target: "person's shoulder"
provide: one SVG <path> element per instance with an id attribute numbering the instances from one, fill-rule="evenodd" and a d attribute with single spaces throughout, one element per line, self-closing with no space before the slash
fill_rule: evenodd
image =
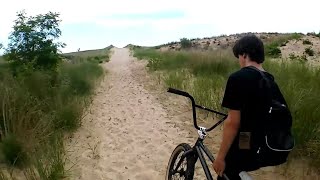
<path id="1" fill-rule="evenodd" d="M 260 79 L 261 75 L 259 71 L 249 67 L 245 67 L 233 73 L 229 76 L 230 79 L 245 80 L 256 80 L 257 78 Z M 262 72 L 270 79 L 274 80 L 274 76 L 269 72 L 265 71 Z"/>
<path id="2" fill-rule="evenodd" d="M 250 76 L 255 73 L 254 70 L 253 70 L 249 68 L 241 68 L 241 69 L 234 72 L 229 76 L 229 79 L 236 80 L 242 80 L 246 79 Z"/>

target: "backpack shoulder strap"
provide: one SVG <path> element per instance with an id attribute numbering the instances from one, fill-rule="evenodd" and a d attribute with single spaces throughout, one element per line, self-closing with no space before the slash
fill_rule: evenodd
<path id="1" fill-rule="evenodd" d="M 259 88 L 263 91 L 266 87 L 267 91 L 266 89 L 267 97 L 267 101 L 270 106 L 273 106 L 271 105 L 272 103 L 272 99 L 273 99 L 271 82 L 270 81 L 267 77 L 262 71 L 257 68 L 253 66 L 248 66 L 248 68 L 252 69 L 258 72 L 259 72 L 262 77 L 262 79 L 259 83 Z"/>
<path id="2" fill-rule="evenodd" d="M 260 73 L 260 74 L 265 81 L 268 89 L 272 88 L 271 87 L 270 81 L 267 77 L 262 71 L 257 68 L 253 66 L 248 66 L 248 68 L 252 69 Z"/>

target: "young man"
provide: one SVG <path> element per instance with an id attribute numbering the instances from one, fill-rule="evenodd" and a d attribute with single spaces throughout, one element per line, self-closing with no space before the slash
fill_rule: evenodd
<path id="1" fill-rule="evenodd" d="M 254 156 L 258 149 L 257 145 L 255 144 L 261 136 L 259 136 L 259 125 L 264 116 L 267 107 L 262 91 L 259 87 L 259 83 L 262 77 L 258 70 L 262 71 L 271 81 L 274 77 L 263 69 L 262 64 L 265 60 L 264 53 L 264 46 L 262 41 L 254 35 L 248 35 L 238 40 L 233 48 L 234 55 L 238 58 L 241 69 L 229 76 L 222 104 L 223 107 L 228 108 L 228 116 L 224 123 L 222 142 L 218 153 L 213 165 L 214 170 L 219 175 L 218 179 L 224 179 L 221 177 L 224 173 L 232 180 L 240 179 L 239 173 L 242 171 L 251 171 L 259 169 L 259 165 L 256 161 Z M 249 66 L 257 68 L 255 69 Z"/>

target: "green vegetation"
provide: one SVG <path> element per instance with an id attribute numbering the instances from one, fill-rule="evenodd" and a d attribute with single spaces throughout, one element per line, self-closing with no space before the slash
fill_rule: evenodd
<path id="1" fill-rule="evenodd" d="M 272 43 L 265 46 L 266 55 L 268 55 L 270 57 L 277 58 L 281 56 L 281 51 L 279 47 L 279 44 L 275 43 Z"/>
<path id="2" fill-rule="evenodd" d="M 161 52 L 151 49 L 135 49 L 135 57 L 149 60 L 149 65 L 151 71 L 161 71 L 164 75 L 164 80 L 167 86 L 184 90 L 191 93 L 199 104 L 215 109 L 222 110 L 221 105 L 224 90 L 228 76 L 239 68 L 238 63 L 231 53 L 231 50 L 227 50 L 210 52 Z M 317 120 L 320 116 L 319 106 L 320 102 L 320 83 L 320 69 L 308 67 L 307 64 L 296 61 L 292 61 L 292 63 L 288 63 L 284 61 L 275 61 L 265 60 L 264 68 L 274 75 L 284 95 L 288 102 L 294 118 L 293 129 L 296 139 L 297 145 L 292 157 L 306 157 L 311 159 L 315 166 L 320 167 L 320 121 Z"/>
<path id="3" fill-rule="evenodd" d="M 86 61 L 102 63 L 104 62 L 108 62 L 110 57 L 109 58 L 110 50 L 113 46 L 111 46 L 103 49 L 91 50 L 77 52 L 67 53 L 63 55 L 63 57 L 72 62 L 79 62 Z"/>
<path id="4" fill-rule="evenodd" d="M 292 33 L 294 34 L 287 34 L 281 35 L 275 38 L 269 40 L 265 42 L 265 52 L 266 56 L 273 58 L 277 58 L 281 56 L 281 50 L 278 48 L 281 46 L 285 46 L 288 41 L 291 40 L 297 40 L 301 38 L 302 36 L 303 35 L 296 33 Z"/>
<path id="5" fill-rule="evenodd" d="M 184 51 L 176 52 L 165 52 L 161 53 L 150 48 L 151 49 L 135 49 L 135 56 L 140 59 L 148 59 L 149 61 L 148 66 L 151 71 L 166 71 L 164 79 L 169 87 L 174 87 L 186 90 L 192 93 L 198 102 L 200 104 L 218 109 L 220 109 L 220 105 L 217 103 L 221 96 L 224 81 L 229 72 L 236 70 L 238 66 L 235 58 L 227 50 L 218 52 L 214 51 L 210 52 L 188 52 Z M 208 96 L 207 97 L 203 96 L 205 92 Z M 204 88 L 204 91 L 199 89 Z"/>
<path id="6" fill-rule="evenodd" d="M 303 44 L 306 45 L 312 45 L 312 41 L 311 43 L 308 39 L 304 39 L 306 40 L 303 40 Z"/>
<path id="7" fill-rule="evenodd" d="M 319 37 L 320 39 L 320 32 L 318 33 L 312 32 L 307 33 L 308 36 L 312 36 Z"/>
<path id="8" fill-rule="evenodd" d="M 24 160 L 25 156 L 22 150 L 22 145 L 17 140 L 15 136 L 9 134 L 2 139 L 1 148 L 3 155 L 5 159 L 6 163 L 20 165 Z"/>
<path id="9" fill-rule="evenodd" d="M 310 56 L 314 56 L 314 51 L 311 47 L 307 47 L 306 49 L 305 47 L 305 53 Z"/>
<path id="10" fill-rule="evenodd" d="M 157 46 L 155 46 L 155 49 L 160 49 L 162 47 L 169 46 L 180 43 L 178 42 L 171 42 L 169 43 L 164 44 Z"/>
<path id="11" fill-rule="evenodd" d="M 191 48 L 192 47 L 192 43 L 191 40 L 190 40 L 186 38 L 182 38 L 180 41 L 181 47 L 183 49 Z"/>
<path id="12" fill-rule="evenodd" d="M 13 26 L 14 31 L 10 34 L 9 39 L 9 43 L 5 56 L 8 61 L 13 62 L 17 65 L 23 64 L 27 64 L 35 68 L 55 69 L 61 59 L 58 53 L 58 48 L 64 47 L 64 44 L 59 42 L 54 42 L 59 38 L 61 34 L 61 30 L 59 28 L 59 24 L 61 20 L 59 20 L 59 14 L 50 12 L 48 14 L 27 17 L 25 12 L 19 12 L 15 21 L 14 28 Z"/>
<path id="13" fill-rule="evenodd" d="M 301 55 L 303 56 L 295 55 L 294 53 L 290 53 L 292 54 L 289 54 L 289 59 L 293 61 L 296 61 L 302 63 L 306 63 L 307 61 L 307 56 L 305 55 Z"/>
<path id="14" fill-rule="evenodd" d="M 84 117 L 84 110 L 90 102 L 90 97 L 93 92 L 95 83 L 104 73 L 102 67 L 94 60 L 85 59 L 79 60 L 63 60 L 57 49 L 59 46 L 50 37 L 58 38 L 54 33 L 61 33 L 56 23 L 60 22 L 57 14 L 50 13 L 33 17 L 28 17 L 23 13 L 19 13 L 13 33 L 9 37 L 10 42 L 5 54 L 5 58 L 7 62 L 0 63 L 0 163 L 6 163 L 8 168 L 1 168 L 0 173 L 0 179 L 15 179 L 14 174 L 11 176 L 9 170 L 17 167 L 21 169 L 26 179 L 41 179 L 56 180 L 65 178 L 67 174 L 65 167 L 66 160 L 63 140 L 65 132 L 71 132 L 80 126 L 82 118 Z M 47 26 L 41 30 L 42 25 Z"/>

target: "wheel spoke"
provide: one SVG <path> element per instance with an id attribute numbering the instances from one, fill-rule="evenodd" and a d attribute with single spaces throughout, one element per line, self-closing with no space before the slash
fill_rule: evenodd
<path id="1" fill-rule="evenodd" d="M 171 159 L 170 157 L 170 162 L 168 166 L 167 173 L 167 179 L 170 180 L 184 180 L 187 178 L 193 178 L 194 170 L 194 166 L 189 166 L 188 163 L 189 158 L 185 156 L 184 157 L 185 152 L 192 150 L 192 148 L 187 144 L 183 143 L 179 145 L 178 145 L 172 154 Z M 179 163 L 179 167 L 178 165 Z"/>
<path id="2" fill-rule="evenodd" d="M 185 157 L 182 162 L 178 168 L 177 167 L 177 165 L 181 158 L 184 152 L 181 152 L 177 157 L 174 164 L 173 169 L 170 174 L 172 175 L 173 179 L 177 179 L 176 178 L 179 180 L 180 179 L 185 179 L 186 172 L 187 168 L 187 161 Z M 174 173 L 174 168 L 175 170 L 177 168 L 177 172 L 176 170 Z"/>

